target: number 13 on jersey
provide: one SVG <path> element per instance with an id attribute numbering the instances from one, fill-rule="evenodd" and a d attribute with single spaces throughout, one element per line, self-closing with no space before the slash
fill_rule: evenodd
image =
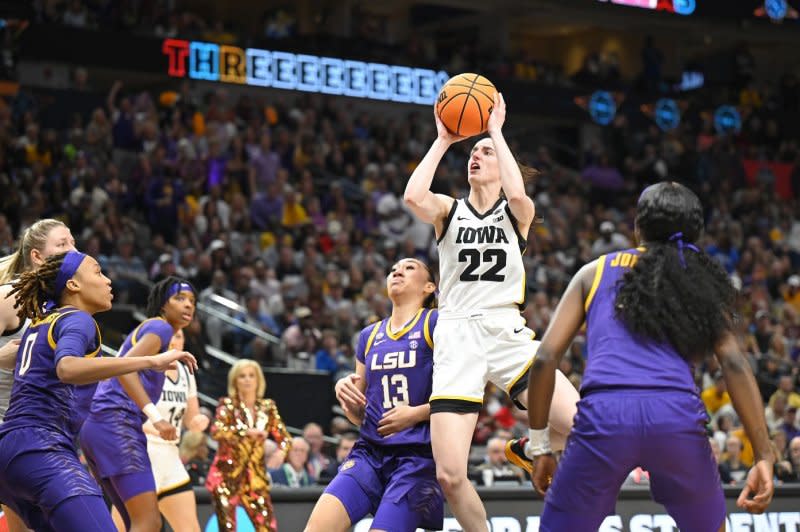
<path id="1" fill-rule="evenodd" d="M 402 374 L 394 374 L 392 375 L 384 375 L 381 380 L 383 392 L 383 409 L 390 409 L 401 404 L 409 404 L 408 385 L 408 381 L 406 376 Z"/>

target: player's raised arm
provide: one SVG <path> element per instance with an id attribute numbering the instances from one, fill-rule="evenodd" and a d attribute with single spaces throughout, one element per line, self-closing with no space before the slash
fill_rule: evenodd
<path id="1" fill-rule="evenodd" d="M 505 121 L 506 113 L 506 105 L 501 93 L 497 92 L 494 96 L 494 107 L 488 121 L 488 132 L 494 145 L 499 166 L 502 189 L 511 211 L 517 221 L 521 234 L 526 235 L 535 215 L 535 207 L 531 198 L 527 195 L 521 170 L 502 133 L 502 127 Z"/>
<path id="2" fill-rule="evenodd" d="M 445 195 L 432 193 L 430 189 L 437 167 L 450 145 L 464 139 L 450 133 L 443 124 L 434 109 L 434 115 L 437 128 L 437 137 L 426 154 L 415 169 L 408 181 L 403 198 L 405 203 L 419 219 L 434 226 L 437 237 L 440 235 L 444 221 L 453 203 L 454 199 Z"/>

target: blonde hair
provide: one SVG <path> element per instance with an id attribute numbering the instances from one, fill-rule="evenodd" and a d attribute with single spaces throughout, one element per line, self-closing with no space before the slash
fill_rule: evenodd
<path id="1" fill-rule="evenodd" d="M 67 226 L 57 219 L 41 219 L 22 232 L 19 239 L 19 246 L 17 251 L 7 256 L 0 258 L 0 284 L 9 282 L 15 277 L 25 271 L 31 270 L 33 266 L 30 256 L 33 249 L 43 251 L 46 245 L 48 235 L 52 229 L 58 226 Z"/>
<path id="2" fill-rule="evenodd" d="M 232 366 L 228 374 L 228 397 L 238 397 L 236 382 L 237 379 L 242 370 L 251 367 L 255 369 L 256 377 L 258 382 L 257 393 L 257 398 L 263 398 L 266 390 L 266 381 L 262 370 L 259 364 L 253 360 L 249 359 L 241 359 Z"/>
<path id="3" fill-rule="evenodd" d="M 184 433 L 184 434 L 179 446 L 179 455 L 184 462 L 188 461 L 195 457 L 200 448 L 206 443 L 206 434 L 202 432 L 188 431 Z"/>

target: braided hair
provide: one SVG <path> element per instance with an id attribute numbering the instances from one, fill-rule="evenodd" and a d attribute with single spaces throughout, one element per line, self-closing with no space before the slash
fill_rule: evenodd
<path id="1" fill-rule="evenodd" d="M 61 266 L 67 254 L 63 253 L 48 258 L 42 266 L 36 269 L 22 272 L 12 284 L 12 288 L 8 297 L 15 295 L 15 309 L 19 309 L 16 315 L 22 320 L 28 318 L 32 320 L 40 320 L 45 314 L 44 307 L 48 298 L 53 296 L 57 277 Z"/>
<path id="2" fill-rule="evenodd" d="M 637 208 L 636 224 L 642 241 L 646 248 L 634 266 L 620 281 L 615 302 L 616 314 L 633 333 L 659 341 L 669 342 L 683 358 L 696 363 L 712 351 L 724 333 L 732 329 L 737 294 L 725 271 L 718 262 L 695 246 L 686 246 L 682 241 L 695 242 L 700 238 L 704 226 L 702 206 L 697 196 L 685 186 L 672 182 L 662 182 L 648 188 L 642 193 Z"/>

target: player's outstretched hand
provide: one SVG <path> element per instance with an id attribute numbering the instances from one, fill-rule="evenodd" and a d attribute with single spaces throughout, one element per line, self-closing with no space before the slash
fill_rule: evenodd
<path id="1" fill-rule="evenodd" d="M 197 368 L 197 361 L 193 355 L 186 351 L 181 351 L 173 349 L 153 356 L 152 361 L 154 365 L 152 369 L 162 372 L 171 369 L 177 369 L 177 362 L 179 361 L 184 363 L 192 374 Z"/>
<path id="2" fill-rule="evenodd" d="M 154 427 L 158 432 L 161 438 L 167 441 L 173 441 L 177 440 L 177 431 L 172 424 L 165 420 L 161 420 L 153 424 Z"/>
<path id="3" fill-rule="evenodd" d="M 554 456 L 551 454 L 546 454 L 533 457 L 534 467 L 534 471 L 532 480 L 534 487 L 538 493 L 544 496 L 547 490 L 550 486 L 556 469 L 556 462 Z"/>
<path id="4" fill-rule="evenodd" d="M 501 92 L 496 92 L 494 96 L 494 104 L 491 113 L 487 122 L 487 131 L 489 134 L 501 132 L 506 116 L 506 104 Z"/>
<path id="5" fill-rule="evenodd" d="M 774 493 L 773 474 L 773 464 L 767 460 L 758 460 L 750 470 L 747 477 L 745 485 L 737 501 L 737 506 L 751 513 L 758 514 L 763 513 L 771 501 Z"/>
<path id="6" fill-rule="evenodd" d="M 343 409 L 353 412 L 358 411 L 366 406 L 366 398 L 360 388 L 358 383 L 362 379 L 360 375 L 353 373 L 338 380 L 335 386 L 335 391 L 336 397 Z"/>
<path id="7" fill-rule="evenodd" d="M 387 437 L 405 429 L 413 426 L 420 421 L 418 412 L 416 407 L 400 404 L 385 412 L 378 424 L 378 432 L 382 437 Z"/>

